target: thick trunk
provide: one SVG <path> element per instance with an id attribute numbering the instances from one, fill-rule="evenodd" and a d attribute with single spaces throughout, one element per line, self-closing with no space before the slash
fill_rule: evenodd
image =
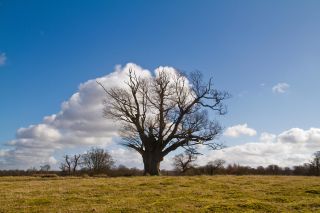
<path id="1" fill-rule="evenodd" d="M 144 175 L 160 175 L 160 162 L 161 162 L 163 158 L 162 159 L 161 153 L 157 152 L 146 152 L 142 155 L 144 166 Z"/>

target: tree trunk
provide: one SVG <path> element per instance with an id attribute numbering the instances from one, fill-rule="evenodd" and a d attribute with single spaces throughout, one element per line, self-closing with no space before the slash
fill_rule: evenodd
<path id="1" fill-rule="evenodd" d="M 160 163 L 163 159 L 161 155 L 161 153 L 157 152 L 150 152 L 145 151 L 142 156 L 144 165 L 144 175 L 160 175 Z"/>

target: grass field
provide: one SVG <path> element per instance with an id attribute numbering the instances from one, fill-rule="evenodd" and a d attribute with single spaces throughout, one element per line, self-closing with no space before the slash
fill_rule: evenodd
<path id="1" fill-rule="evenodd" d="M 260 176 L 221 176 L 167 177 L 160 177 L 82 178 L 61 178 L 19 177 L 0 177 L 0 212 L 320 212 L 320 178 L 314 177 Z"/>

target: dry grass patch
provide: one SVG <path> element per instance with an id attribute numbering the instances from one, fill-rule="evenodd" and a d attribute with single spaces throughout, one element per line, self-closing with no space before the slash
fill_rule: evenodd
<path id="1" fill-rule="evenodd" d="M 320 212 L 320 178 L 314 177 L 258 176 L 206 176 L 184 177 L 164 177 L 137 177 L 103 178 L 96 177 L 90 178 L 68 178 L 64 177 L 54 178 L 28 177 L 0 177 L 0 212 L 173 212 L 241 212 Z"/>

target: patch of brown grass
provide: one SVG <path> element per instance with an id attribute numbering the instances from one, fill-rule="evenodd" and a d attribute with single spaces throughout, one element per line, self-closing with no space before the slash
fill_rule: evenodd
<path id="1" fill-rule="evenodd" d="M 214 176 L 170 177 L 136 177 L 104 178 L 92 177 L 88 178 L 74 177 L 45 178 L 37 177 L 0 177 L 0 212 L 173 212 L 245 212 L 320 212 L 320 178 L 314 177 L 270 176 Z"/>

